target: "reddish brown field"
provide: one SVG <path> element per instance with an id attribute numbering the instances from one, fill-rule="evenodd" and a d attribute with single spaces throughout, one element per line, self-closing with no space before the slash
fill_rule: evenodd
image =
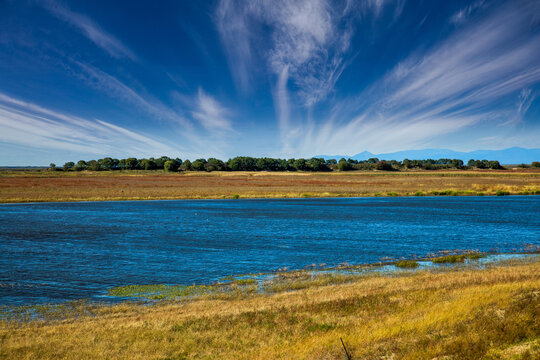
<path id="1" fill-rule="evenodd" d="M 320 173 L 222 172 L 202 173 L 198 172 L 178 173 L 165 173 L 156 171 L 106 172 L 88 172 L 0 171 L 0 202 L 87 201 L 115 200 L 164 199 L 241 198 L 317 197 L 393 196 L 418 195 L 493 195 L 501 191 L 513 194 L 531 194 L 540 193 L 540 170 L 504 170 L 500 171 L 487 170 L 483 171 L 442 171 L 372 172 Z"/>

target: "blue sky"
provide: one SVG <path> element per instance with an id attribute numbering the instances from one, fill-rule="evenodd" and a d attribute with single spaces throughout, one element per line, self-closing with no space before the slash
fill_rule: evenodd
<path id="1" fill-rule="evenodd" d="M 447 148 L 460 151 L 517 147 L 540 148 L 540 1 L 443 1 L 397 0 L 333 1 L 315 0 L 297 1 L 263 0 L 178 1 L 130 2 L 118 1 L 0 0 L 0 165 L 38 165 L 104 157 L 145 157 L 166 155 L 179 158 L 216 157 L 224 159 L 238 155 L 285 157 L 308 157 L 320 154 L 355 154 L 365 150 L 375 153 L 427 148 Z"/>

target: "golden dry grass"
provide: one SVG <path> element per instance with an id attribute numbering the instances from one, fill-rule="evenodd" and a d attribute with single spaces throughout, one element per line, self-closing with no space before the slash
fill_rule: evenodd
<path id="1" fill-rule="evenodd" d="M 486 269 L 457 268 L 441 272 L 409 272 L 392 276 L 375 275 L 361 276 L 347 283 L 324 285 L 315 283 L 306 289 L 268 294 L 248 294 L 214 298 L 203 296 L 195 299 L 171 303 L 166 302 L 151 306 L 125 304 L 93 308 L 94 315 L 81 315 L 61 320 L 18 322 L 13 320 L 0 322 L 0 357 L 7 359 L 345 359 L 339 338 L 343 339 L 354 359 L 538 359 L 540 354 L 540 261 L 537 257 L 529 262 L 500 264 Z"/>
<path id="2" fill-rule="evenodd" d="M 149 171 L 102 172 L 94 173 L 90 172 L 0 171 L 0 202 L 85 201 L 116 200 L 235 198 L 340 197 L 424 195 L 494 195 L 498 192 L 514 194 L 533 194 L 540 193 L 540 170 L 514 170 L 449 171 L 365 172 L 326 173 L 221 172 L 204 173 L 196 172 L 166 174 L 159 171 Z"/>

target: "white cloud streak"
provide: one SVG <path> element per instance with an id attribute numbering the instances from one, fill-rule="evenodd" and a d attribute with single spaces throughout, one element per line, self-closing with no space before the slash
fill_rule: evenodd
<path id="1" fill-rule="evenodd" d="M 253 60 L 251 44 L 252 38 L 251 34 L 253 30 L 249 22 L 250 7 L 244 5 L 238 0 L 222 0 L 218 6 L 215 15 L 215 19 L 222 43 L 226 52 L 230 68 L 237 85 L 240 90 L 247 93 L 251 87 L 251 69 Z"/>
<path id="2" fill-rule="evenodd" d="M 180 149 L 166 145 L 161 140 L 157 140 L 111 123 L 100 120 L 90 120 L 58 112 L 27 102 L 0 93 L 0 125 L 3 129 L 0 133 L 0 141 L 12 144 L 21 145 L 32 148 L 46 148 L 66 151 L 108 156 L 118 153 L 120 148 L 122 153 L 131 155 L 136 154 L 140 156 L 153 156 L 157 154 L 178 154 Z"/>
<path id="3" fill-rule="evenodd" d="M 461 9 L 457 12 L 451 17 L 450 21 L 456 24 L 462 23 L 463 22 L 467 20 L 473 12 L 480 8 L 484 6 L 485 2 L 485 0 L 479 0 Z"/>
<path id="4" fill-rule="evenodd" d="M 284 148 L 291 148 L 289 141 L 302 125 L 291 122 L 291 102 L 301 106 L 309 109 L 328 97 L 345 68 L 344 57 L 349 48 L 352 31 L 346 19 L 351 5 L 347 2 L 341 7 L 324 0 L 282 1 L 263 0 L 254 2 L 231 0 L 221 0 L 216 12 L 216 24 L 229 60 L 229 64 L 233 75 L 242 88 L 248 88 L 255 61 L 266 66 L 268 70 L 276 79 L 273 96 Z M 262 27 L 270 31 L 266 39 L 257 32 Z M 261 59 L 254 59 L 257 54 L 261 55 Z"/>
<path id="5" fill-rule="evenodd" d="M 72 69 L 74 76 L 78 77 L 90 86 L 104 93 L 113 98 L 134 106 L 157 120 L 169 121 L 178 124 L 182 125 L 187 128 L 191 127 L 191 123 L 184 116 L 158 100 L 146 95 L 144 96 L 117 78 L 91 65 L 73 61 L 76 69 Z"/>
<path id="6" fill-rule="evenodd" d="M 481 21 L 462 28 L 438 45 L 422 53 L 414 53 L 397 65 L 368 89 L 357 96 L 333 106 L 336 112 L 331 119 L 318 125 L 318 131 L 304 128 L 303 134 L 313 132 L 313 136 L 299 136 L 296 140 L 298 152 L 306 156 L 323 153 L 337 153 L 354 154 L 362 150 L 379 151 L 393 151 L 408 148 L 419 148 L 434 145 L 433 140 L 440 136 L 460 131 L 477 124 L 486 123 L 508 125 L 508 115 L 516 112 L 514 102 L 507 105 L 496 103 L 504 98 L 540 82 L 540 36 L 529 33 L 532 4 L 517 4 L 511 3 L 494 10 Z M 524 91 L 521 96 L 518 112 L 524 113 L 530 105 L 530 94 Z"/>
<path id="7" fill-rule="evenodd" d="M 127 58 L 134 61 L 137 59 L 134 53 L 119 40 L 105 31 L 97 24 L 87 16 L 74 12 L 62 4 L 54 0 L 46 0 L 38 2 L 48 11 L 59 19 L 69 24 L 75 28 L 96 45 L 106 51 L 111 56 L 115 58 Z"/>
<path id="8" fill-rule="evenodd" d="M 113 98 L 130 105 L 149 116 L 154 120 L 160 120 L 171 126 L 173 131 L 178 134 L 177 141 L 183 145 L 183 149 L 189 150 L 182 152 L 183 156 L 191 158 L 203 156 L 225 156 L 225 151 L 229 146 L 229 138 L 222 136 L 224 132 L 233 133 L 232 123 L 228 117 L 230 113 L 228 109 L 207 93 L 200 89 L 194 97 L 180 95 L 176 97 L 181 99 L 182 105 L 192 111 L 184 113 L 178 111 L 158 100 L 148 95 L 144 95 L 113 76 L 88 64 L 73 62 L 76 67 L 74 74 L 91 86 Z"/>
<path id="9" fill-rule="evenodd" d="M 207 130 L 211 132 L 225 130 L 231 130 L 231 123 L 227 118 L 229 111 L 220 104 L 219 102 L 199 88 L 195 103 L 195 109 L 192 113 L 192 116 Z"/>

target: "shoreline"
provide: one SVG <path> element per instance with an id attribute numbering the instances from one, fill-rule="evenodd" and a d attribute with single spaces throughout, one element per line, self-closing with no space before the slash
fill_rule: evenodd
<path id="1" fill-rule="evenodd" d="M 406 273 L 413 274 L 426 271 L 433 271 L 482 270 L 488 267 L 500 266 L 506 262 L 540 262 L 540 245 L 527 244 L 523 249 L 512 252 L 481 252 L 474 250 L 442 250 L 419 257 L 382 258 L 377 262 L 353 264 L 349 263 L 333 264 L 306 265 L 301 268 L 292 268 L 284 267 L 269 271 L 257 273 L 226 275 L 215 280 L 193 285 L 177 284 L 135 284 L 112 287 L 107 288 L 105 293 L 86 298 L 65 299 L 58 302 L 47 302 L 31 304 L 0 304 L 0 322 L 4 315 L 14 309 L 20 309 L 51 308 L 62 307 L 70 303 L 83 303 L 95 306 L 112 306 L 140 301 L 146 305 L 157 305 L 162 301 L 180 302 L 197 300 L 199 296 L 215 295 L 231 285 L 250 286 L 257 286 L 257 294 L 264 294 L 269 295 L 273 293 L 264 291 L 265 286 L 279 278 L 296 279 L 308 277 L 312 280 L 327 277 L 327 285 L 343 283 L 340 277 L 344 276 L 350 281 L 355 281 L 364 276 L 385 276 L 392 275 L 401 276 Z M 298 289 L 293 288 L 285 291 L 293 291 Z M 402 267 L 399 263 L 406 263 Z M 331 281 L 335 277 L 337 282 Z"/>
<path id="2" fill-rule="evenodd" d="M 149 306 L 141 302 L 123 303 L 107 306 L 78 303 L 53 309 L 37 308 L 45 315 L 43 319 L 32 318 L 25 321 L 0 319 L 0 357 L 10 358 L 149 359 L 180 359 L 203 358 L 238 359 L 270 359 L 285 358 L 326 359 L 344 358 L 341 337 L 354 359 L 373 358 L 427 359 L 440 358 L 480 358 L 517 359 L 536 358 L 540 353 L 540 330 L 538 323 L 540 304 L 539 288 L 540 260 L 538 256 L 529 261 L 511 261 L 483 268 L 454 267 L 440 271 L 404 271 L 391 276 L 380 274 L 365 276 L 335 278 L 333 282 L 323 278 L 312 280 L 305 277 L 281 276 L 270 294 L 236 290 L 231 292 L 175 301 L 161 301 Z"/>
<path id="3" fill-rule="evenodd" d="M 96 199 L 71 199 L 49 200 L 8 201 L 0 201 L 0 205 L 32 204 L 55 203 L 61 204 L 74 203 L 90 203 L 113 202 L 124 202 L 171 201 L 190 201 L 199 200 L 203 201 L 212 200 L 289 200 L 316 199 L 353 199 L 370 198 L 374 199 L 379 198 L 427 198 L 454 197 L 458 198 L 463 197 L 504 197 L 533 196 L 540 195 L 540 191 L 535 191 L 535 193 L 511 193 L 498 195 L 495 193 L 485 194 L 487 193 L 476 194 L 463 191 L 456 194 L 434 194 L 426 193 L 421 195 L 409 194 L 385 195 L 368 194 L 354 195 L 335 195 L 335 196 L 324 194 L 320 196 L 316 194 L 311 194 L 308 196 L 281 196 L 277 195 L 261 196 L 258 195 L 250 196 L 245 195 L 237 197 L 232 196 L 226 197 L 225 195 L 216 197 L 190 197 L 170 198 L 166 197 L 160 198 L 118 198 Z"/>

